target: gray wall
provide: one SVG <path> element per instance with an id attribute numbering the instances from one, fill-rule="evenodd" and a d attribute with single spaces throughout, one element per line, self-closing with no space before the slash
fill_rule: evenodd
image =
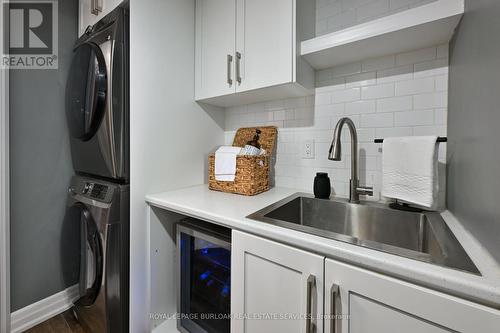
<path id="1" fill-rule="evenodd" d="M 448 135 L 450 141 L 448 145 L 448 207 L 474 236 L 488 249 L 498 262 L 500 262 L 500 206 L 498 198 L 498 190 L 500 186 L 500 44 L 497 39 L 500 32 L 500 0 L 466 0 L 466 13 L 453 42 L 450 47 L 450 70 Z"/>
<path id="2" fill-rule="evenodd" d="M 59 0 L 59 70 L 10 70 L 10 99 L 11 225 L 11 310 L 14 311 L 54 294 L 77 282 L 78 273 L 78 227 L 64 222 L 67 188 L 73 172 L 64 109 L 65 84 L 71 59 L 72 48 L 77 36 L 77 25 L 78 11 L 77 0 Z"/>

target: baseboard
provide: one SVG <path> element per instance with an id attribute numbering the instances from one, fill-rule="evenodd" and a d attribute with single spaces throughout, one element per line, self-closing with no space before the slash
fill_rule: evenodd
<path id="1" fill-rule="evenodd" d="M 78 285 L 74 285 L 58 293 L 11 313 L 11 333 L 20 333 L 25 331 L 48 319 L 57 315 L 69 309 L 73 306 L 73 302 L 78 298 L 79 294 Z"/>

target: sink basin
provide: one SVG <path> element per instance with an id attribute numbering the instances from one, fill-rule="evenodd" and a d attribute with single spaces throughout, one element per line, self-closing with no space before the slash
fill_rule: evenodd
<path id="1" fill-rule="evenodd" d="M 287 198 L 248 216 L 249 218 L 287 228 L 297 230 L 311 234 L 341 241 L 405 257 L 465 271 L 476 274 L 480 274 L 478 270 L 444 221 L 438 213 L 419 213 L 400 211 L 389 208 L 382 204 L 363 202 L 359 204 L 352 204 L 340 199 L 325 200 L 317 199 L 306 194 L 297 193 Z"/>

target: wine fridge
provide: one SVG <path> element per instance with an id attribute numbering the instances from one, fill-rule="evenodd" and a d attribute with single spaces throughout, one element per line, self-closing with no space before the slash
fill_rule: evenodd
<path id="1" fill-rule="evenodd" d="M 179 330 L 184 333 L 229 333 L 230 329 L 231 253 L 231 233 L 230 229 L 192 219 L 186 219 L 177 225 L 178 284 L 178 309 L 179 313 L 177 325 Z"/>

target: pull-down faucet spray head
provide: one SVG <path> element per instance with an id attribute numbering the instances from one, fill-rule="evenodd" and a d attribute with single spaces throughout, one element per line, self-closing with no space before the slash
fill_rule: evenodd
<path id="1" fill-rule="evenodd" d="M 350 119 L 346 118 L 342 118 L 337 124 L 334 132 L 333 139 L 331 146 L 330 146 L 328 159 L 330 160 L 337 161 L 341 161 L 342 152 L 341 139 L 342 128 L 345 122 L 350 122 Z"/>

